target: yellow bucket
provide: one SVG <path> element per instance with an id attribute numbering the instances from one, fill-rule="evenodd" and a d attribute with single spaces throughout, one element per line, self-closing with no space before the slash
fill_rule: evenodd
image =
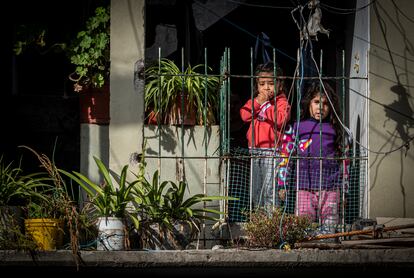
<path id="1" fill-rule="evenodd" d="M 38 218 L 40 219 L 25 219 L 25 225 L 26 233 L 32 237 L 38 248 L 36 249 L 47 251 L 55 250 L 63 245 L 63 221 L 58 219 Z"/>

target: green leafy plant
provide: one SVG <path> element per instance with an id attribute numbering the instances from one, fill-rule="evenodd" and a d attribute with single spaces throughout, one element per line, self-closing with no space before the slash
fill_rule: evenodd
<path id="1" fill-rule="evenodd" d="M 42 172 L 46 177 L 42 186 L 35 188 L 35 193 L 31 195 L 30 201 L 28 205 L 28 216 L 31 218 L 53 218 L 62 219 L 66 216 L 67 212 L 71 210 L 74 204 L 72 199 L 67 190 L 54 162 L 45 154 L 41 154 L 28 146 L 23 145 L 18 147 L 31 151 L 36 156 L 40 163 L 40 168 L 44 170 Z"/>
<path id="2" fill-rule="evenodd" d="M 139 201 L 134 203 L 141 217 L 142 221 L 146 222 L 150 221 L 159 223 L 163 222 L 170 223 L 163 210 L 165 201 L 163 197 L 164 188 L 169 184 L 166 180 L 159 185 L 158 175 L 158 171 L 153 175 L 152 184 L 145 178 L 141 179 L 139 184 L 132 189 L 132 193 L 135 197 L 135 199 Z M 140 178 L 138 174 L 136 178 Z"/>
<path id="3" fill-rule="evenodd" d="M 59 171 L 73 180 L 86 192 L 90 199 L 89 201 L 95 209 L 96 214 L 100 217 L 129 217 L 137 228 L 140 225 L 137 217 L 128 211 L 127 207 L 130 202 L 134 201 L 134 197 L 131 193 L 131 191 L 138 180 L 127 182 L 128 165 L 125 165 L 122 170 L 120 176 L 109 170 L 99 158 L 93 157 L 104 180 L 103 184 L 97 184 L 81 173 L 74 171 L 71 173 L 61 169 Z"/>
<path id="4" fill-rule="evenodd" d="M 43 172 L 25 174 L 21 167 L 22 159 L 19 160 L 18 166 L 14 166 L 13 162 L 6 163 L 2 155 L 0 158 L 0 249 L 34 250 L 36 246 L 35 242 L 24 231 L 24 210 L 32 198 L 43 200 L 48 200 L 45 196 L 37 191 L 48 186 L 47 182 L 50 180 Z"/>
<path id="5" fill-rule="evenodd" d="M 225 213 L 215 209 L 210 209 L 202 206 L 204 202 L 210 202 L 216 200 L 236 200 L 236 198 L 223 196 L 207 196 L 204 194 L 198 194 L 192 195 L 186 198 L 185 194 L 188 184 L 182 180 L 178 184 L 172 181 L 159 181 L 159 173 L 155 170 L 151 182 L 144 178 L 134 186 L 132 193 L 138 197 L 139 202 L 135 202 L 136 210 L 141 220 L 141 236 L 143 241 L 147 243 L 151 247 L 155 247 L 156 243 L 162 245 L 161 249 L 184 249 L 199 231 L 201 225 L 204 220 L 218 221 L 218 216 Z"/>
<path id="6" fill-rule="evenodd" d="M 61 188 L 56 188 L 52 185 L 48 185 L 44 187 L 36 192 L 38 194 L 32 196 L 27 206 L 27 218 L 44 218 L 63 219 L 67 216 L 67 212 L 72 208 L 72 201 L 67 195 L 65 189 Z M 39 199 L 38 195 L 42 196 Z"/>
<path id="7" fill-rule="evenodd" d="M 71 63 L 75 65 L 76 67 L 75 71 L 70 75 L 69 79 L 76 83 L 74 85 L 74 90 L 79 92 L 89 87 L 97 88 L 101 88 L 109 78 L 110 56 L 110 18 L 109 7 L 98 7 L 95 11 L 95 15 L 89 18 L 86 24 L 85 29 L 79 32 L 74 40 L 68 47 L 68 53 Z"/>
<path id="8" fill-rule="evenodd" d="M 147 114 L 150 120 L 155 118 L 165 124 L 176 124 L 180 116 L 186 117 L 195 111 L 195 120 L 197 124 L 201 124 L 205 123 L 214 124 L 219 101 L 219 77 L 205 74 L 205 69 L 203 64 L 199 64 L 193 67 L 190 65 L 182 72 L 172 60 L 162 58 L 159 63 L 155 63 L 146 68 L 145 73 L 146 77 L 145 86 L 145 94 L 144 99 Z M 180 112 L 182 105 L 184 105 L 184 112 Z M 211 67 L 207 69 L 211 72 Z"/>
<path id="9" fill-rule="evenodd" d="M 279 208 L 274 208 L 272 213 L 270 214 L 263 209 L 258 209 L 249 213 L 248 212 L 249 219 L 243 227 L 247 240 L 246 244 L 251 247 L 279 248 L 283 244 L 288 244 L 285 246 L 293 246 L 295 242 L 298 242 L 306 237 L 306 231 L 311 228 L 312 222 L 308 216 L 297 216 L 293 214 L 288 214 L 283 212 L 283 209 Z"/>
<path id="10" fill-rule="evenodd" d="M 171 228 L 175 221 L 182 221 L 187 222 L 194 227 L 198 226 L 201 220 L 209 220 L 218 221 L 217 217 L 211 215 L 217 216 L 224 213 L 214 209 L 204 208 L 196 205 L 216 200 L 236 200 L 236 198 L 223 196 L 207 196 L 204 194 L 196 194 L 185 198 L 185 192 L 188 186 L 187 182 L 181 181 L 178 184 L 172 181 L 165 181 L 159 182 L 158 170 L 153 173 L 152 182 L 144 179 L 142 183 L 136 185 L 132 190 L 133 194 L 139 197 L 138 210 L 142 218 L 143 222 L 159 223 Z"/>
<path id="11" fill-rule="evenodd" d="M 171 181 L 170 180 L 171 187 L 167 191 L 164 197 L 165 199 L 165 211 L 172 219 L 194 223 L 194 220 L 207 220 L 218 221 L 218 218 L 210 215 L 220 215 L 225 213 L 214 209 L 202 208 L 198 208 L 192 207 L 205 202 L 210 202 L 216 200 L 227 200 L 231 199 L 233 200 L 237 199 L 223 196 L 207 196 L 204 194 L 196 194 L 185 198 L 185 192 L 188 186 L 186 182 L 181 181 L 177 184 Z"/>
<path id="12" fill-rule="evenodd" d="M 47 186 L 47 182 L 49 179 L 45 174 L 40 172 L 36 173 L 24 174 L 21 165 L 21 159 L 18 166 L 13 166 L 13 162 L 8 163 L 4 163 L 3 156 L 0 156 L 0 206 L 11 205 L 25 205 L 30 198 L 37 198 L 44 199 L 46 198 L 35 190 Z"/>
<path id="13" fill-rule="evenodd" d="M 74 81 L 74 91 L 79 92 L 83 91 L 90 87 L 95 88 L 102 88 L 109 78 L 110 62 L 110 14 L 109 7 L 104 7 L 100 6 L 95 9 L 95 13 L 86 21 L 85 28 L 77 33 L 75 39 L 70 39 L 61 42 L 49 43 L 46 37 L 48 32 L 47 27 L 39 24 L 23 25 L 19 26 L 13 48 L 14 55 L 20 55 L 29 49 L 34 49 L 41 54 L 45 54 L 52 51 L 58 53 L 64 53 L 73 65 L 75 65 L 75 69 L 69 76 L 69 80 Z"/>
<path id="14" fill-rule="evenodd" d="M 52 51 L 58 53 L 63 52 L 66 48 L 66 43 L 62 42 L 51 44 L 47 43 L 47 26 L 40 24 L 32 24 L 28 25 L 24 24 L 17 27 L 16 36 L 13 47 L 13 51 L 16 56 L 20 55 L 29 49 L 35 49 L 39 54 L 44 55 Z"/>

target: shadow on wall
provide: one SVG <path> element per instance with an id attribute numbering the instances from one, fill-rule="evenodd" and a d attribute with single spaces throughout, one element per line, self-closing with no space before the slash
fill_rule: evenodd
<path id="1" fill-rule="evenodd" d="M 385 114 L 388 119 L 384 122 L 384 126 L 390 120 L 395 121 L 396 125 L 395 129 L 402 141 L 407 142 L 410 138 L 408 130 L 414 126 L 413 115 L 414 117 L 413 109 L 411 108 L 409 100 L 410 96 L 407 92 L 406 88 L 402 84 L 398 84 L 391 87 L 390 90 L 397 95 L 398 99 L 390 104 L 385 109 Z M 409 148 L 409 142 L 406 146 L 406 152 Z"/>

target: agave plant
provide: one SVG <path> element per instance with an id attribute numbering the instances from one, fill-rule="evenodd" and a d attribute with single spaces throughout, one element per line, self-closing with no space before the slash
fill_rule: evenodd
<path id="1" fill-rule="evenodd" d="M 144 101 L 147 113 L 154 115 L 160 119 L 165 124 L 171 124 L 182 123 L 174 120 L 179 120 L 180 116 L 187 117 L 195 112 L 195 123 L 202 124 L 205 122 L 209 124 L 214 124 L 216 111 L 217 111 L 219 99 L 219 77 L 205 74 L 205 65 L 199 64 L 193 67 L 190 65 L 183 71 L 171 60 L 164 58 L 159 62 L 150 66 L 145 70 L 146 80 Z M 184 113 L 180 110 L 184 106 Z M 207 70 L 211 71 L 210 66 Z"/>

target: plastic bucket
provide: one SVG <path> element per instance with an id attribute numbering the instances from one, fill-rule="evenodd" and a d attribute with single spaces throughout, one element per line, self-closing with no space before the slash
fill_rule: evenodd
<path id="1" fill-rule="evenodd" d="M 109 251 L 125 250 L 125 226 L 121 218 L 113 217 L 100 217 L 97 224 L 98 226 L 98 233 L 97 250 L 111 250 Z"/>
<path id="2" fill-rule="evenodd" d="M 32 237 L 38 248 L 36 249 L 47 251 L 55 250 L 62 246 L 63 240 L 63 221 L 58 219 L 38 218 L 40 219 L 25 219 L 25 225 L 26 233 Z"/>

